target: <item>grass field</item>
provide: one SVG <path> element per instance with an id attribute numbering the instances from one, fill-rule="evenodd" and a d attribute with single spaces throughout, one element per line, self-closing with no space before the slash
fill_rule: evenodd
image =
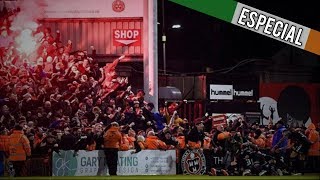
<path id="1" fill-rule="evenodd" d="M 269 180 L 275 180 L 277 179 L 282 180 L 286 179 L 291 180 L 319 180 L 320 178 L 319 174 L 314 175 L 292 176 L 237 176 L 205 176 L 207 175 L 199 176 L 178 175 L 168 176 L 115 176 L 105 176 L 101 177 L 101 176 L 79 177 L 27 177 L 7 178 L 9 177 L 1 178 L 0 176 L 0 179 L 15 179 L 36 180 L 44 179 L 61 180 L 67 179 L 73 180 L 96 180 L 94 179 L 101 180 L 144 180 L 148 179 L 153 180 L 185 180 L 183 179 L 190 180 L 205 180 L 209 179 L 220 180 L 229 180 L 227 179 L 236 180 L 264 180 L 262 179 Z"/>

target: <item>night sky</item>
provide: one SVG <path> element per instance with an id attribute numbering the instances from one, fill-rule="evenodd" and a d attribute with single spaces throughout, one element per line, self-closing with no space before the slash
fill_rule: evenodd
<path id="1" fill-rule="evenodd" d="M 209 67 L 216 70 L 232 66 L 245 59 L 271 59 L 275 54 L 284 49 L 289 50 L 296 51 L 300 54 L 318 57 L 318 56 L 303 50 L 292 47 L 286 44 L 231 24 L 218 19 L 195 11 L 176 4 L 169 1 L 165 1 L 165 26 L 164 30 L 167 36 L 166 52 L 167 62 L 167 69 L 168 73 L 196 73 L 205 71 L 205 67 Z M 275 0 L 237 0 L 240 2 L 275 15 L 316 30 L 320 31 L 320 14 L 319 7 L 314 5 L 316 1 L 311 0 L 301 1 Z M 159 27 L 158 31 L 159 35 L 159 66 L 162 70 L 163 63 L 161 35 L 163 30 L 161 0 L 157 3 L 159 8 L 158 15 Z M 172 24 L 181 24 L 182 29 L 171 29 Z M 319 61 L 312 64 L 319 67 Z"/>

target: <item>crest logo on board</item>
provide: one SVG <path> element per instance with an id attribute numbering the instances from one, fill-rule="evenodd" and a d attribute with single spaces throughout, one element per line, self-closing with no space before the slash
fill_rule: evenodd
<path id="1" fill-rule="evenodd" d="M 202 151 L 196 149 L 194 150 L 188 150 L 183 154 L 181 164 L 183 172 L 183 174 L 191 175 L 195 175 L 204 174 L 206 170 L 206 162 L 205 157 Z"/>
<path id="2" fill-rule="evenodd" d="M 125 3 L 121 0 L 116 0 L 112 3 L 112 7 L 113 11 L 117 12 L 121 12 L 125 10 Z"/>

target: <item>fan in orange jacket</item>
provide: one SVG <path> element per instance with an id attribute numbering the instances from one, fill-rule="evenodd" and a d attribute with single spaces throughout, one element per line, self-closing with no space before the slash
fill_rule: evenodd
<path id="1" fill-rule="evenodd" d="M 131 152 L 132 154 L 134 153 L 138 153 L 142 150 L 146 149 L 145 146 L 145 137 L 141 135 L 139 135 L 138 134 L 137 139 L 134 143 L 135 143 L 135 146 L 136 147 L 132 148 L 136 150 Z"/>
<path id="2" fill-rule="evenodd" d="M 312 122 L 308 127 L 305 133 L 310 141 L 311 142 L 311 146 L 308 152 L 308 155 L 311 156 L 320 156 L 320 148 L 319 137 L 319 133 L 320 132 L 316 131 L 316 127 L 315 126 Z"/>
<path id="3" fill-rule="evenodd" d="M 204 138 L 203 145 L 203 149 L 209 149 L 207 150 L 212 149 L 212 142 L 211 144 L 212 138 L 212 134 L 206 133 L 205 134 L 206 136 Z"/>
<path id="4" fill-rule="evenodd" d="M 119 125 L 117 125 L 118 123 L 113 122 L 112 124 L 111 122 L 111 127 L 106 131 L 103 137 L 104 137 L 104 148 L 120 148 L 120 145 L 122 140 L 122 136 L 120 131 L 119 130 Z"/>
<path id="5" fill-rule="evenodd" d="M 109 174 L 112 175 L 117 175 L 117 169 L 118 153 L 122 140 L 122 136 L 120 131 L 119 129 L 119 125 L 117 122 L 113 122 L 110 124 L 110 128 L 105 132 L 104 137 L 104 142 L 105 154 L 107 165 L 109 169 Z"/>
<path id="6" fill-rule="evenodd" d="M 178 142 L 177 149 L 185 149 L 186 147 L 186 138 L 183 132 L 184 128 L 183 128 L 179 126 L 173 129 L 173 134 L 176 139 Z"/>
<path id="7" fill-rule="evenodd" d="M 268 130 L 268 133 L 267 131 L 265 135 L 266 139 L 265 141 L 266 145 L 265 148 L 270 149 L 272 147 L 272 143 L 273 135 L 274 130 Z"/>
<path id="8" fill-rule="evenodd" d="M 204 128 L 203 122 L 199 119 L 199 120 L 198 119 L 194 120 L 196 122 L 195 125 L 190 131 L 187 136 L 187 144 L 188 148 L 193 149 L 198 149 L 202 147 L 202 143 L 204 136 L 203 130 Z"/>
<path id="9" fill-rule="evenodd" d="M 177 139 L 178 143 L 176 150 L 176 162 L 178 163 L 180 162 L 180 158 L 181 150 L 186 148 L 186 140 L 185 136 L 182 131 L 180 132 L 178 132 L 176 136 L 176 141 Z"/>
<path id="10" fill-rule="evenodd" d="M 166 149 L 166 144 L 162 141 L 156 136 L 155 137 L 155 132 L 153 131 L 149 131 L 147 135 L 147 137 L 145 141 L 145 147 L 146 149 L 155 150 L 162 149 Z"/>
<path id="11" fill-rule="evenodd" d="M 9 137 L 9 160 L 12 161 L 25 161 L 27 156 L 31 156 L 31 150 L 30 143 L 28 139 L 24 134 L 22 130 L 22 127 L 18 125 L 15 127 L 15 129 L 11 135 Z M 18 128 L 17 126 L 18 126 L 20 127 Z"/>
<path id="12" fill-rule="evenodd" d="M 141 150 L 147 149 L 145 147 L 145 140 L 144 136 L 138 135 L 137 138 L 137 143 Z"/>
<path id="13" fill-rule="evenodd" d="M 0 131 L 0 152 L 1 152 L 5 153 L 3 154 L 7 156 L 9 155 L 9 137 L 7 133 L 8 132 L 6 128 L 2 127 L 2 129 Z"/>
<path id="14" fill-rule="evenodd" d="M 14 129 L 12 134 L 9 137 L 9 161 L 12 163 L 15 170 L 15 176 L 26 176 L 25 167 L 26 156 L 31 156 L 31 150 L 30 143 L 28 139 L 24 134 L 21 126 L 20 125 L 16 125 Z"/>
<path id="15" fill-rule="evenodd" d="M 40 144 L 46 136 L 41 132 L 39 132 L 35 134 L 33 143 L 32 147 L 33 145 L 33 149 L 36 149 Z"/>
<path id="16" fill-rule="evenodd" d="M 135 148 L 135 144 L 134 146 L 136 140 L 135 135 L 136 137 L 136 134 L 134 130 L 130 128 L 128 132 L 128 137 L 129 145 L 129 149 L 134 149 Z"/>
<path id="17" fill-rule="evenodd" d="M 258 130 L 255 130 L 254 135 L 254 137 L 251 137 L 250 140 L 252 143 L 256 145 L 260 148 L 265 148 L 266 143 L 265 138 L 262 134 L 262 131 L 260 129 L 256 129 Z"/>
<path id="18" fill-rule="evenodd" d="M 186 145 L 186 139 L 184 135 L 182 134 L 184 133 L 178 133 L 177 137 L 176 138 L 177 142 L 178 140 L 178 144 L 177 148 L 180 149 L 185 149 Z"/>
<path id="19" fill-rule="evenodd" d="M 125 151 L 129 150 L 129 144 L 130 146 L 129 142 L 129 138 L 128 135 L 122 132 L 122 140 L 120 145 L 120 149 L 118 150 Z"/>

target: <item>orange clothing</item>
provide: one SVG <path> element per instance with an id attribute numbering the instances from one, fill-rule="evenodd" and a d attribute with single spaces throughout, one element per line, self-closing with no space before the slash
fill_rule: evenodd
<path id="1" fill-rule="evenodd" d="M 319 132 L 317 132 L 314 124 L 312 122 L 308 127 L 307 129 L 308 133 L 308 138 L 310 141 L 312 143 L 308 153 L 309 156 L 320 156 L 320 149 L 319 136 Z"/>
<path id="2" fill-rule="evenodd" d="M 12 134 L 9 137 L 9 160 L 12 161 L 24 161 L 26 160 L 26 156 L 31 156 L 31 150 L 30 143 L 28 139 L 23 133 L 23 131 L 14 130 Z"/>
<path id="3" fill-rule="evenodd" d="M 180 157 L 181 151 L 180 153 L 181 149 L 185 149 L 186 148 L 186 144 L 185 140 L 186 140 L 184 135 L 180 135 L 176 137 L 176 139 L 178 142 L 178 144 L 176 150 L 176 158 L 177 156 L 176 161 L 176 163 L 179 163 L 180 161 Z"/>
<path id="4" fill-rule="evenodd" d="M 265 148 L 266 144 L 264 136 L 261 136 L 261 135 L 256 139 L 252 138 L 254 139 L 251 140 L 253 144 L 257 145 L 259 148 Z"/>
<path id="5" fill-rule="evenodd" d="M 178 147 L 177 145 L 178 149 L 185 149 L 186 145 L 185 140 L 185 136 L 179 136 L 175 139 L 178 141 Z"/>
<path id="6" fill-rule="evenodd" d="M 141 150 L 147 149 L 145 147 L 145 143 L 141 141 L 139 141 L 138 144 L 140 146 Z"/>
<path id="7" fill-rule="evenodd" d="M 188 141 L 188 144 L 189 148 L 193 149 L 197 149 L 201 148 L 201 143 L 199 140 L 198 142 Z"/>
<path id="8" fill-rule="evenodd" d="M 107 130 L 104 135 L 104 148 L 119 148 L 122 140 L 122 136 L 119 130 L 119 127 L 109 127 L 111 128 Z"/>
<path id="9" fill-rule="evenodd" d="M 230 137 L 230 133 L 228 132 L 222 132 L 218 134 L 217 139 L 220 140 L 224 140 Z"/>
<path id="10" fill-rule="evenodd" d="M 137 142 L 139 146 L 141 149 L 142 150 L 146 149 L 145 146 L 145 138 L 144 137 L 139 135 L 138 137 L 137 135 Z"/>
<path id="11" fill-rule="evenodd" d="M 211 139 L 210 137 L 205 137 L 204 140 L 203 145 L 203 149 L 211 149 L 212 148 Z"/>
<path id="12" fill-rule="evenodd" d="M 7 155 L 9 152 L 9 136 L 7 135 L 0 135 L 0 151 L 2 151 L 6 153 Z"/>
<path id="13" fill-rule="evenodd" d="M 121 151 L 125 151 L 129 150 L 129 144 L 128 135 L 124 135 L 123 134 L 122 139 L 120 146 L 120 149 Z"/>
<path id="14" fill-rule="evenodd" d="M 33 144 L 33 148 L 36 148 L 39 144 L 40 146 L 40 144 L 42 141 L 46 136 L 44 134 L 41 139 L 38 135 L 39 134 L 35 134 Z"/>
<path id="15" fill-rule="evenodd" d="M 134 149 L 135 147 L 134 143 L 136 140 L 134 137 L 128 136 L 129 145 L 129 149 Z"/>
<path id="16" fill-rule="evenodd" d="M 166 149 L 166 144 L 162 141 L 156 136 L 150 136 L 146 138 L 145 144 L 145 148 L 148 149 L 155 150 L 162 149 Z"/>
<path id="17" fill-rule="evenodd" d="M 271 134 L 267 135 L 265 142 L 265 147 L 267 148 L 271 148 L 272 146 L 272 142 L 273 136 L 274 135 Z"/>

